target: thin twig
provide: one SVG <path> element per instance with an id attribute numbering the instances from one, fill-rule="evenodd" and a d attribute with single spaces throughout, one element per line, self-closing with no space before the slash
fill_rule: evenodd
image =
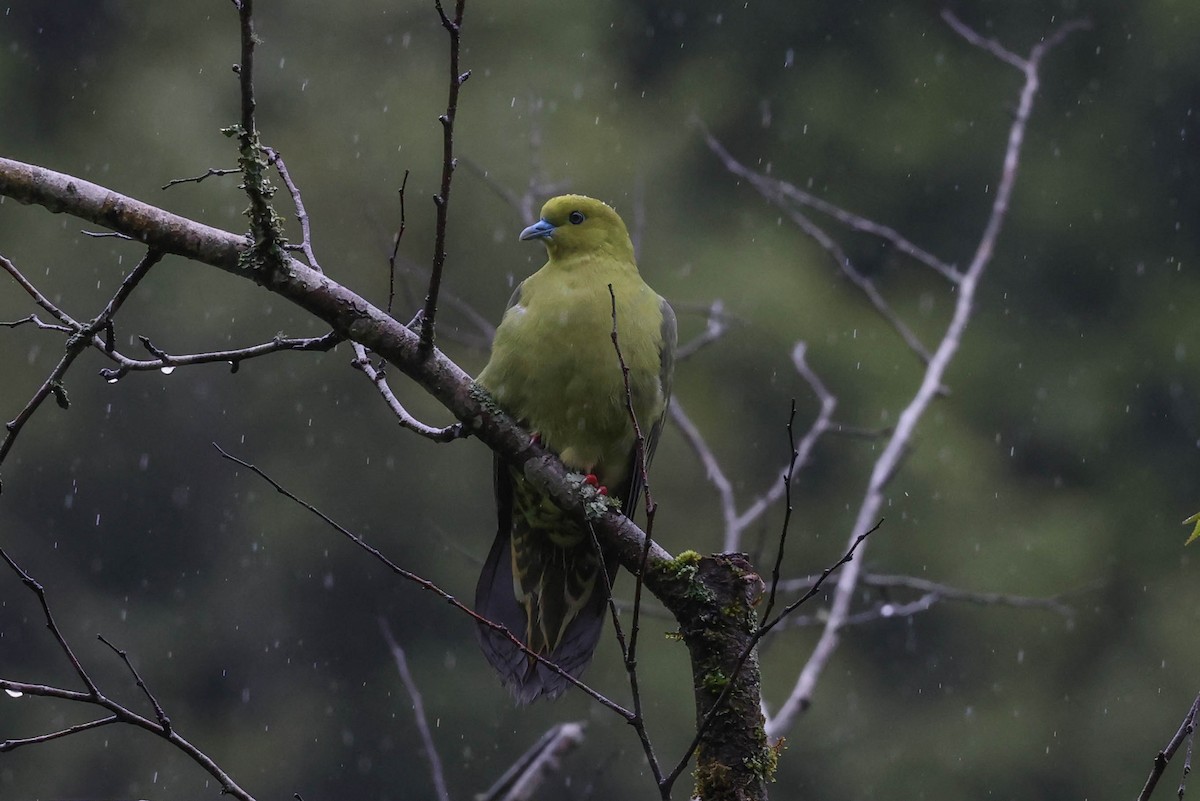
<path id="1" fill-rule="evenodd" d="M 777 591 L 780 581 L 780 574 L 793 508 L 791 496 L 792 468 L 797 462 L 797 446 L 795 440 L 794 425 L 796 413 L 796 401 L 792 398 L 786 428 L 790 453 L 789 468 L 780 479 L 784 489 L 784 517 L 779 538 L 776 556 L 773 566 L 771 583 L 767 602 L 762 613 L 762 619 L 769 619 L 775 603 Z"/>
<path id="2" fill-rule="evenodd" d="M 98 706 L 110 712 L 110 716 L 36 737 L 14 740 L 0 741 L 0 754 L 23 746 L 41 743 L 107 725 L 120 723 L 135 726 L 163 738 L 199 765 L 220 784 L 223 793 L 233 796 L 241 801 L 254 801 L 253 797 L 240 786 L 206 754 L 162 721 L 156 722 L 136 713 L 103 695 L 75 655 L 58 627 L 52 613 L 43 587 L 12 559 L 4 550 L 0 548 L 0 556 L 38 598 L 48 628 L 88 691 L 82 692 L 44 685 L 10 681 L 0 678 L 0 689 L 19 694 L 51 698 Z M 155 701 L 156 713 L 167 718 Z"/>
<path id="3" fill-rule="evenodd" d="M 643 715 L 637 670 L 637 647 L 640 628 L 640 610 L 644 587 L 644 578 L 651 547 L 657 508 L 648 478 L 646 440 L 634 407 L 630 377 L 630 369 L 623 356 L 619 338 L 617 306 L 613 284 L 608 284 L 608 290 L 610 295 L 612 326 L 610 335 L 622 377 L 625 407 L 635 435 L 634 468 L 639 474 L 631 480 L 631 487 L 639 481 L 644 497 L 647 521 L 645 529 L 646 537 L 639 569 L 635 575 L 635 585 L 628 648 L 624 650 L 626 672 L 629 676 L 634 710 L 637 722 L 635 726 L 657 784 L 662 785 L 663 776 L 654 751 L 644 726 Z M 632 515 L 636 510 L 631 504 L 627 512 Z"/>
<path id="4" fill-rule="evenodd" d="M 221 457 L 248 470 L 268 483 L 279 493 L 316 516 L 356 546 L 367 553 L 396 575 L 416 584 L 421 588 L 437 596 L 478 623 L 504 636 L 526 654 L 532 657 L 603 705 L 629 721 L 634 717 L 631 712 L 579 680 L 553 662 L 533 651 L 504 626 L 480 615 L 433 582 L 401 567 L 376 548 L 367 543 L 363 538 L 335 521 L 321 510 L 289 491 L 261 469 L 254 465 L 230 454 L 214 442 L 213 446 Z"/>
<path id="5" fill-rule="evenodd" d="M 396 664 L 399 674 L 412 703 L 415 721 L 430 768 L 431 776 L 438 801 L 451 801 L 447 787 L 442 763 L 426 718 L 422 696 L 409 668 L 405 653 L 396 640 L 385 618 L 381 616 L 379 622 L 382 634 Z"/>
<path id="6" fill-rule="evenodd" d="M 435 0 L 435 6 L 442 24 L 449 36 L 449 86 L 446 110 L 439 118 L 443 132 L 443 157 L 440 190 L 434 197 L 436 212 L 435 247 L 429 284 L 421 322 L 420 353 L 427 357 L 433 347 L 438 298 L 446 256 L 446 239 L 450 196 L 453 174 L 457 165 L 454 155 L 454 128 L 460 89 L 470 76 L 470 71 L 460 72 L 460 55 L 461 33 L 465 0 L 456 0 L 454 18 L 449 19 L 440 0 Z"/>
<path id="7" fill-rule="evenodd" d="M 41 735 L 25 738 L 12 739 L 0 741 L 0 753 L 6 753 L 24 746 L 40 744 L 71 735 L 119 722 L 119 718 L 115 715 L 109 716 Z"/>
<path id="8" fill-rule="evenodd" d="M 111 238 L 129 241 L 135 241 L 133 237 L 123 233 L 114 231 L 101 231 L 97 232 L 93 231 L 81 230 L 81 234 L 90 238 L 100 239 L 105 238 Z"/>
<path id="9" fill-rule="evenodd" d="M 1021 92 L 1016 115 L 1010 129 L 1001 173 L 991 211 L 973 256 L 958 285 L 953 314 L 942 338 L 926 367 L 920 386 L 899 417 L 896 426 L 876 461 L 852 531 L 862 531 L 870 520 L 877 518 L 884 501 L 883 492 L 906 456 L 917 424 L 940 391 L 943 377 L 960 344 L 972 314 L 976 289 L 993 254 L 996 242 L 1006 217 L 1018 171 L 1020 153 L 1039 83 L 1038 67 L 1051 44 L 1059 42 L 1067 33 L 1080 27 L 1079 23 L 1069 21 L 1044 42 L 1033 47 L 1029 59 L 1023 63 L 1025 82 Z M 775 716 L 766 722 L 768 736 L 778 737 L 791 728 L 799 714 L 807 709 L 818 678 L 839 644 L 839 632 L 847 617 L 860 575 L 860 561 L 854 561 L 840 573 L 827 620 L 817 644 L 800 673 L 788 697 Z"/>
<path id="10" fill-rule="evenodd" d="M 865 572 L 860 575 L 860 585 L 885 590 L 900 589 L 923 593 L 922 597 L 937 601 L 953 601 L 985 606 L 1003 606 L 1012 608 L 1041 609 L 1053 612 L 1067 619 L 1074 618 L 1075 610 L 1057 597 L 1044 598 L 1011 594 L 968 590 L 914 576 L 883 574 Z M 786 594 L 808 591 L 818 576 L 809 576 L 779 581 L 779 591 Z M 890 616 L 881 614 L 876 617 Z"/>
<path id="11" fill-rule="evenodd" d="M 1178 795 L 1181 800 L 1184 793 L 1184 783 L 1189 770 L 1193 735 L 1196 728 L 1198 715 L 1200 715 L 1200 694 L 1194 701 L 1176 733 L 1167 746 L 1156 755 L 1152 769 L 1142 790 L 1138 797 L 1138 801 L 1148 801 L 1152 794 L 1167 765 L 1185 739 L 1188 741 L 1187 762 L 1185 766 Z"/>
<path id="12" fill-rule="evenodd" d="M 43 322 L 36 314 L 30 314 L 27 317 L 12 321 L 0 321 L 0 327 L 15 328 L 28 324 L 32 324 L 37 328 L 43 330 L 51 330 L 66 333 L 72 333 L 73 329 L 67 326 Z"/>
<path id="13" fill-rule="evenodd" d="M 171 732 L 171 721 L 161 705 L 142 678 L 130 660 L 127 651 L 118 648 L 102 635 L 97 635 L 99 640 L 117 654 L 122 660 L 134 678 L 136 685 L 142 690 L 154 709 L 156 717 L 164 735 L 169 736 Z"/>
<path id="14" fill-rule="evenodd" d="M 238 173 L 242 171 L 237 168 L 208 168 L 205 173 L 192 177 L 172 179 L 161 187 L 162 190 L 166 190 L 174 186 L 185 183 L 199 183 L 210 177 L 218 177 Z"/>
<path id="15" fill-rule="evenodd" d="M 79 678 L 87 689 L 88 696 L 92 699 L 100 697 L 99 690 L 78 659 L 62 634 L 52 614 L 45 591 L 43 586 L 22 568 L 0 547 L 0 556 L 19 577 L 22 582 L 37 598 L 42 609 L 48 628 Z"/>
<path id="16" fill-rule="evenodd" d="M 635 654 L 631 651 L 623 629 L 618 611 L 618 602 L 614 599 L 612 581 L 608 574 L 600 542 L 593 526 L 589 524 L 588 528 L 595 551 L 600 562 L 600 573 L 603 579 L 608 605 L 616 639 L 622 656 L 622 663 L 626 670 L 630 686 L 634 718 L 627 721 L 635 730 L 656 782 L 661 785 L 663 778 L 660 765 L 646 726 L 640 690 L 640 685 Z M 642 598 L 635 598 L 634 602 L 628 605 L 635 614 L 644 612 Z"/>
<path id="17" fill-rule="evenodd" d="M 455 423 L 441 428 L 430 426 L 416 419 L 400 402 L 388 384 L 384 370 L 375 366 L 371 361 L 364 347 L 358 343 L 352 343 L 355 355 L 351 365 L 365 374 L 372 382 L 397 419 L 400 426 L 435 442 L 448 442 L 465 436 L 465 430 L 461 423 Z"/>
<path id="18" fill-rule="evenodd" d="M 301 226 L 302 238 L 300 248 L 308 262 L 310 267 L 317 272 L 323 272 L 316 258 L 312 245 L 312 239 L 309 215 L 306 210 L 300 190 L 291 177 L 282 156 L 273 148 L 264 146 L 264 152 L 268 158 L 268 162 L 274 166 L 288 191 L 294 206 L 297 220 Z"/>
<path id="19" fill-rule="evenodd" d="M 243 361 L 283 351 L 327 352 L 345 340 L 335 331 L 318 337 L 290 338 L 279 335 L 270 341 L 237 349 L 174 355 L 159 348 L 146 336 L 137 336 L 144 348 L 156 358 L 148 360 L 131 359 L 114 350 L 105 354 L 118 364 L 118 368 L 104 368 L 99 371 L 100 376 L 112 384 L 131 372 L 159 370 L 168 372 L 177 367 L 214 363 L 226 363 L 231 365 L 231 372 L 237 372 Z M 99 348 L 99 342 L 92 342 L 93 346 Z"/>
<path id="20" fill-rule="evenodd" d="M 405 197 L 406 187 L 410 172 L 406 169 L 398 192 L 400 217 L 399 222 L 399 227 L 393 238 L 393 246 L 388 260 L 389 268 L 389 278 L 388 301 L 385 310 L 390 316 L 393 312 L 395 293 L 396 263 L 401 241 L 406 229 L 406 210 Z"/>
<path id="21" fill-rule="evenodd" d="M 77 357 L 92 344 L 97 332 L 111 330 L 112 319 L 128 297 L 153 266 L 161 260 L 164 254 L 154 249 L 148 251 L 124 280 L 114 295 L 99 315 L 86 325 L 79 324 L 44 298 L 6 258 L 0 256 L 0 265 L 32 294 L 36 301 L 62 322 L 76 331 L 67 341 L 63 356 L 25 406 L 6 426 L 6 436 L 0 444 L 0 464 L 4 461 L 24 426 L 47 398 L 53 395 L 61 408 L 69 407 L 69 400 L 62 382 L 68 369 Z M 107 341 L 99 347 L 103 351 L 112 351 Z"/>

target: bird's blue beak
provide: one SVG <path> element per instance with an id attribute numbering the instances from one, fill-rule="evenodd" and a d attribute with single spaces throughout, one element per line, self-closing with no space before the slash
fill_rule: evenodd
<path id="1" fill-rule="evenodd" d="M 539 238 L 550 238 L 556 227 L 545 219 L 540 220 L 524 229 L 519 236 L 519 240 L 529 240 Z"/>

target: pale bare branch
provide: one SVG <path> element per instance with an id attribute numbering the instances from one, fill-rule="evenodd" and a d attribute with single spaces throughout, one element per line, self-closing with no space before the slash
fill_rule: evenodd
<path id="1" fill-rule="evenodd" d="M 906 455 L 917 424 L 939 393 L 945 373 L 958 348 L 972 315 L 976 290 L 994 252 L 995 244 L 1006 218 L 1019 167 L 1021 150 L 1039 84 L 1039 68 L 1050 44 L 1059 42 L 1067 33 L 1080 27 L 1079 23 L 1067 23 L 1044 42 L 1033 47 L 1029 59 L 1023 62 L 1024 84 L 1021 91 L 1016 115 L 1010 127 L 1000 177 L 990 213 L 973 255 L 958 285 L 953 313 L 943 336 L 926 368 L 918 389 L 903 411 L 873 467 L 866 492 L 861 502 L 851 531 L 853 538 L 877 518 L 884 504 L 884 491 Z M 839 644 L 841 631 L 850 613 L 850 605 L 860 579 L 862 559 L 847 564 L 839 576 L 826 622 L 818 642 L 784 703 L 765 726 L 770 737 L 777 738 L 790 729 L 800 714 L 808 708 L 818 679 Z"/>

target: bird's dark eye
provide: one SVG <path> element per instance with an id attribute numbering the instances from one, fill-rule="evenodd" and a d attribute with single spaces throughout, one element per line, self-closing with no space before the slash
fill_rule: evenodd
<path id="1" fill-rule="evenodd" d="M 569 214 L 568 219 L 571 224 L 578 225 L 584 222 L 585 216 L 581 211 L 574 211 Z"/>

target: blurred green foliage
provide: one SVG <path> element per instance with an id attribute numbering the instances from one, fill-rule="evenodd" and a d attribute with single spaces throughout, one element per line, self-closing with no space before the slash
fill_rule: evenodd
<path id="1" fill-rule="evenodd" d="M 950 4 L 965 22 L 1021 53 L 1070 16 L 1094 21 L 1047 59 L 1010 216 L 943 397 L 922 422 L 910 458 L 889 488 L 887 520 L 867 551 L 867 567 L 984 591 L 1064 597 L 1076 614 L 954 604 L 849 629 L 781 761 L 774 798 L 1075 798 L 1133 794 L 1196 694 L 1197 567 L 1178 539 L 1178 521 L 1194 508 L 1200 463 L 1198 112 L 1200 6 L 1188 0 L 1011 2 L 964 0 Z M 491 537 L 490 456 L 474 441 L 438 447 L 398 429 L 343 347 L 329 354 L 282 354 L 229 370 L 210 366 L 101 381 L 99 354 L 85 354 L 66 380 L 73 407 L 39 411 L 3 468 L 0 544 L 46 585 L 63 630 L 106 690 L 136 705 L 138 692 L 96 633 L 127 650 L 180 729 L 260 798 L 432 798 L 411 708 L 377 627 L 383 615 L 406 647 L 456 799 L 483 790 L 554 721 L 589 720 L 585 749 L 569 758 L 542 797 L 652 797 L 651 785 L 633 732 L 580 695 L 516 710 L 478 654 L 470 621 L 371 562 L 312 517 L 215 455 L 213 441 L 260 467 L 411 569 L 467 599 Z M 788 359 L 796 340 L 839 400 L 838 421 L 869 430 L 890 425 L 919 380 L 919 363 L 818 249 L 711 155 L 691 120 L 699 117 L 740 160 L 899 230 L 952 263 L 969 259 L 991 202 L 1021 75 L 953 34 L 927 2 L 512 2 L 468 4 L 457 150 L 462 159 L 452 200 L 447 288 L 495 322 L 514 282 L 541 264 L 541 249 L 515 241 L 524 220 L 492 187 L 523 191 L 533 176 L 610 200 L 636 226 L 644 275 L 681 310 L 684 338 L 704 327 L 696 308 L 721 299 L 738 324 L 677 371 L 677 393 L 748 504 L 776 478 L 787 448 L 784 427 L 791 397 L 809 417 L 817 406 Z M 235 164 L 235 148 L 218 130 L 237 120 L 237 15 L 228 2 L 13 0 L 0 5 L 0 154 L 70 173 L 226 229 L 245 230 L 236 177 L 160 189 L 169 180 Z M 259 119 L 265 142 L 283 152 L 313 220 L 315 248 L 329 274 L 383 303 L 400 180 L 410 170 L 403 262 L 416 278 L 397 315 L 414 311 L 430 255 L 445 87 L 445 39 L 431 2 L 259 2 Z M 139 333 L 177 354 L 323 331 L 277 297 L 209 268 L 170 258 L 153 271 L 118 319 L 118 343 L 135 353 Z M 109 728 L 0 757 L 0 797 L 199 797 L 216 789 L 198 768 L 146 734 Z M 75 317 L 91 318 L 140 255 L 135 246 L 82 235 L 79 221 L 0 202 L 0 251 Z M 807 575 L 838 559 L 880 440 L 828 436 L 798 480 L 786 574 Z M 669 550 L 721 548 L 718 501 L 677 430 L 667 430 L 653 474 L 658 535 Z M 650 621 L 641 662 L 651 735 L 669 763 L 694 727 L 686 660 L 665 619 Z M 943 282 L 870 239 L 846 233 L 843 244 L 925 342 L 936 342 L 955 298 Z M 68 685 L 74 679 L 43 627 L 34 597 L 0 571 L 0 676 Z M 0 331 L 0 416 L 11 419 L 62 354 L 58 336 L 25 327 Z M 88 711 L 37 699 L 2 699 L 0 738 L 29 736 L 90 718 Z M 770 642 L 762 656 L 767 703 L 783 701 L 817 631 L 795 627 Z M 441 344 L 471 372 L 487 355 L 454 339 L 476 334 L 467 316 L 446 309 Z M 627 694 L 615 645 L 605 641 L 587 679 L 622 700 Z M 396 377 L 400 396 L 423 420 L 448 423 L 445 412 Z M 0 321 L 35 311 L 14 283 L 0 281 Z M 771 549 L 783 513 L 776 509 L 744 544 Z"/>

